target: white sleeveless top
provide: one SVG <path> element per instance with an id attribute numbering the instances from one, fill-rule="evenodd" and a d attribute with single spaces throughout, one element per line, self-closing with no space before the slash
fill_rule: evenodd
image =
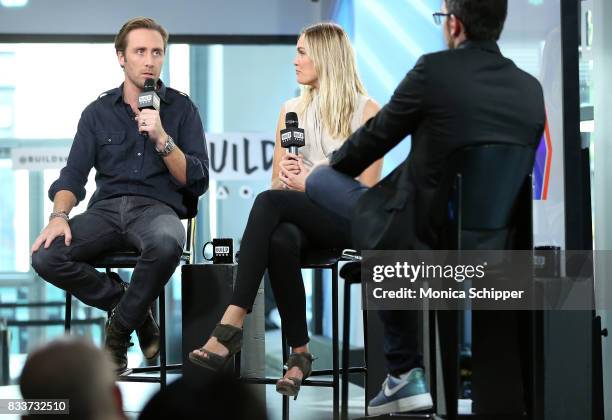
<path id="1" fill-rule="evenodd" d="M 296 97 L 285 102 L 283 106 L 284 108 L 283 115 L 288 112 L 296 112 L 298 115 L 298 126 L 304 130 L 305 138 L 305 146 L 299 149 L 299 154 L 303 156 L 304 164 L 309 167 L 329 158 L 333 152 L 339 148 L 346 139 L 346 137 L 332 138 L 330 134 L 323 129 L 321 120 L 315 117 L 314 106 L 314 101 L 304 113 L 304 115 L 299 115 L 299 107 L 300 97 Z M 360 93 L 355 111 L 352 116 L 350 124 L 351 133 L 355 131 L 363 124 L 363 116 L 365 105 L 370 98 Z"/>

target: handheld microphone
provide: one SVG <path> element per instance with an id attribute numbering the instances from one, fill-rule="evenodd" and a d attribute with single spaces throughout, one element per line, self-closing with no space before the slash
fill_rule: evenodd
<path id="1" fill-rule="evenodd" d="M 289 149 L 290 153 L 297 155 L 299 148 L 305 146 L 304 130 L 298 127 L 298 118 L 296 112 L 286 112 L 285 122 L 286 128 L 280 131 L 281 137 L 281 147 Z"/>
<path id="2" fill-rule="evenodd" d="M 152 78 L 147 78 L 145 82 L 143 91 L 139 94 L 138 99 L 138 108 L 141 112 L 144 109 L 150 109 L 159 111 L 160 107 L 160 101 L 159 97 L 155 91 L 155 80 Z M 148 138 L 148 132 L 145 132 L 140 133 L 146 138 Z"/>

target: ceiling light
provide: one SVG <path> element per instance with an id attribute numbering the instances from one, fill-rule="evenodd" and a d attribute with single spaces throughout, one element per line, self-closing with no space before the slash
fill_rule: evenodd
<path id="1" fill-rule="evenodd" d="M 0 0 L 0 5 L 4 7 L 10 8 L 23 7 L 27 5 L 28 1 L 29 0 Z"/>

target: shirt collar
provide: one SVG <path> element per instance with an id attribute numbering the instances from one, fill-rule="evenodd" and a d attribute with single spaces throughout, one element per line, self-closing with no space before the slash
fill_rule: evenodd
<path id="1" fill-rule="evenodd" d="M 167 88 L 164 83 L 160 80 L 158 80 L 156 92 L 161 100 L 167 104 L 171 103 L 167 93 Z M 124 84 L 122 83 L 120 86 L 108 92 L 108 95 L 115 96 L 114 101 L 116 103 L 122 100 L 123 94 L 123 88 Z"/>
<path id="2" fill-rule="evenodd" d="M 498 45 L 496 41 L 476 41 L 466 40 L 460 44 L 457 48 L 460 49 L 481 49 L 489 52 L 498 54 L 502 55 Z"/>

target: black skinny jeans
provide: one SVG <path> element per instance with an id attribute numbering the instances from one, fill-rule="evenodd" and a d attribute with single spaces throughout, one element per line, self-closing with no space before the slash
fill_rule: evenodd
<path id="1" fill-rule="evenodd" d="M 292 347 L 304 346 L 309 341 L 307 328 L 305 291 L 301 274 L 300 261 L 302 253 L 309 249 L 347 248 L 350 243 L 350 232 L 348 223 L 330 212 L 312 203 L 303 192 L 284 190 L 267 190 L 258 195 L 251 210 L 241 244 L 236 282 L 231 304 L 250 310 L 254 301 L 265 270 L 268 269 L 272 288 L 275 296 L 288 344 Z"/>

